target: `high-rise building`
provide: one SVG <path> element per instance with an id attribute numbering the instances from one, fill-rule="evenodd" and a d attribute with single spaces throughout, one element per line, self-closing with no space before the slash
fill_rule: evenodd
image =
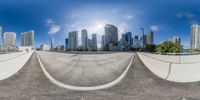
<path id="1" fill-rule="evenodd" d="M 142 40 L 142 36 L 140 39 L 138 35 L 135 35 L 133 41 L 133 47 L 136 48 L 140 48 L 142 44 L 141 45 Z"/>
<path id="2" fill-rule="evenodd" d="M 127 33 L 122 34 L 122 43 L 124 47 L 124 50 L 130 50 L 131 49 L 133 44 L 132 33 L 131 32 L 127 32 Z"/>
<path id="3" fill-rule="evenodd" d="M 68 45 L 70 46 L 68 46 L 70 50 L 76 50 L 78 47 L 78 31 L 71 31 L 73 32 L 69 32 L 69 39 L 68 43 L 70 43 Z"/>
<path id="4" fill-rule="evenodd" d="M 97 35 L 96 34 L 92 34 L 92 48 L 93 50 L 97 50 Z"/>
<path id="5" fill-rule="evenodd" d="M 147 44 L 147 35 L 144 34 L 143 37 L 143 46 Z"/>
<path id="6" fill-rule="evenodd" d="M 21 33 L 21 46 L 30 46 L 34 47 L 34 31 L 32 30 L 30 31 L 29 31 Z"/>
<path id="7" fill-rule="evenodd" d="M 175 44 L 181 45 L 181 38 L 177 36 L 174 36 L 170 41 L 174 43 Z"/>
<path id="8" fill-rule="evenodd" d="M 101 46 L 102 50 L 104 50 L 105 44 L 105 35 L 102 35 L 101 40 Z"/>
<path id="9" fill-rule="evenodd" d="M 107 24 L 105 27 L 105 49 L 108 50 L 112 50 L 113 48 L 114 47 L 118 45 L 118 28 L 117 27 L 113 25 Z"/>
<path id="10" fill-rule="evenodd" d="M 1 25 L 0 27 L 0 47 L 4 46 L 3 45 L 3 31 Z"/>
<path id="11" fill-rule="evenodd" d="M 51 50 L 54 50 L 55 46 L 54 45 L 54 40 L 55 39 L 51 38 Z"/>
<path id="12" fill-rule="evenodd" d="M 15 47 L 16 45 L 16 33 L 14 32 L 5 32 L 4 35 L 4 45 L 6 48 L 9 47 Z"/>
<path id="13" fill-rule="evenodd" d="M 92 48 L 92 40 L 90 39 L 88 39 L 88 49 L 91 50 Z"/>
<path id="14" fill-rule="evenodd" d="M 68 38 L 66 38 L 65 41 L 65 49 L 68 49 Z"/>
<path id="15" fill-rule="evenodd" d="M 191 27 L 190 41 L 190 48 L 193 49 L 200 49 L 200 25 L 195 24 L 194 23 Z"/>
<path id="16" fill-rule="evenodd" d="M 146 39 L 146 44 L 153 44 L 154 38 L 154 32 L 153 31 L 149 31 L 151 32 L 147 33 L 147 38 L 146 36 L 147 41 Z"/>
<path id="17" fill-rule="evenodd" d="M 82 46 L 83 50 L 87 50 L 88 48 L 88 37 L 87 30 L 83 29 L 81 32 L 82 38 Z"/>

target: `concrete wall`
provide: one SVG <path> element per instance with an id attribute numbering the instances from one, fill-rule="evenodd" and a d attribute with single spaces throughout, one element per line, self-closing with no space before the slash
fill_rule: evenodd
<path id="1" fill-rule="evenodd" d="M 178 56 L 164 55 L 160 55 L 145 53 L 137 53 L 140 58 L 149 70 L 151 71 L 158 76 L 162 78 L 170 81 L 179 82 L 193 82 L 200 81 L 200 56 L 198 55 L 192 55 Z"/>

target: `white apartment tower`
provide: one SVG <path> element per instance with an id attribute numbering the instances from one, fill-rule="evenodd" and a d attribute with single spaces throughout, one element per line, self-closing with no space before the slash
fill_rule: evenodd
<path id="1" fill-rule="evenodd" d="M 193 24 L 191 27 L 190 41 L 190 48 L 193 49 L 200 49 L 200 26 L 196 24 Z"/>

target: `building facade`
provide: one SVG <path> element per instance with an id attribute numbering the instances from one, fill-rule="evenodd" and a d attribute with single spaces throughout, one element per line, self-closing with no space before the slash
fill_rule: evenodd
<path id="1" fill-rule="evenodd" d="M 113 25 L 107 24 L 105 27 L 105 50 L 114 50 L 116 46 L 117 48 L 118 45 L 118 28 L 117 27 Z"/>
<path id="2" fill-rule="evenodd" d="M 70 46 L 68 46 L 70 50 L 77 50 L 78 48 L 78 31 L 71 31 L 73 32 L 69 32 L 69 39 L 68 43 L 70 43 L 68 45 Z"/>
<path id="3" fill-rule="evenodd" d="M 34 47 L 34 31 L 32 30 L 30 31 L 21 33 L 21 46 L 30 46 Z"/>
<path id="4" fill-rule="evenodd" d="M 97 35 L 96 34 L 92 34 L 92 50 L 97 50 Z"/>
<path id="5" fill-rule="evenodd" d="M 67 51 L 68 47 L 68 38 L 66 38 L 65 41 L 65 48 Z"/>
<path id="6" fill-rule="evenodd" d="M 190 40 L 190 48 L 193 49 L 200 49 L 200 25 L 194 24 L 191 26 Z"/>
<path id="7" fill-rule="evenodd" d="M 153 31 L 149 31 L 151 32 L 147 33 L 146 42 L 146 44 L 155 44 L 153 43 L 154 41 L 154 32 Z"/>
<path id="8" fill-rule="evenodd" d="M 82 48 L 83 50 L 87 50 L 88 48 L 88 34 L 86 29 L 84 29 L 81 31 L 82 39 Z"/>
<path id="9" fill-rule="evenodd" d="M 105 35 L 102 35 L 101 40 L 101 49 L 104 50 L 105 44 Z"/>
<path id="10" fill-rule="evenodd" d="M 50 49 L 49 45 L 43 44 L 40 46 L 40 50 L 45 51 L 51 50 Z"/>
<path id="11" fill-rule="evenodd" d="M 124 48 L 122 49 L 125 50 L 130 50 L 131 49 L 133 45 L 133 41 L 132 34 L 131 32 L 127 32 L 127 33 L 122 34 L 122 43 Z"/>
<path id="12" fill-rule="evenodd" d="M 14 32 L 5 32 L 4 35 L 4 45 L 6 48 L 9 47 L 15 47 L 16 45 L 16 33 Z"/>
<path id="13" fill-rule="evenodd" d="M 4 46 L 3 45 L 3 30 L 1 26 L 0 27 L 0 47 Z"/>
<path id="14" fill-rule="evenodd" d="M 177 36 L 174 36 L 170 41 L 175 44 L 181 45 L 181 38 Z"/>
<path id="15" fill-rule="evenodd" d="M 54 45 L 54 40 L 55 39 L 51 38 L 51 48 L 49 49 L 54 50 L 55 46 Z"/>

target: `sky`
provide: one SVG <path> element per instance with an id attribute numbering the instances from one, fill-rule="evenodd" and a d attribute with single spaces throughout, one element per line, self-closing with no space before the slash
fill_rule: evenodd
<path id="1" fill-rule="evenodd" d="M 158 44 L 171 38 L 174 36 L 180 36 L 183 45 L 189 46 L 190 38 L 190 28 L 192 24 L 200 24 L 200 0 L 135 0 L 0 0 L 0 24 L 3 28 L 3 32 L 17 32 L 17 44 L 20 45 L 20 34 L 25 31 L 34 30 L 35 34 L 35 46 L 37 47 L 43 44 L 50 44 L 50 38 L 53 37 L 56 45 L 62 44 L 64 45 L 65 38 L 68 38 L 68 33 L 71 31 L 79 31 L 79 45 L 81 45 L 81 29 L 87 29 L 88 31 L 89 38 L 91 38 L 91 34 L 97 33 L 98 45 L 100 45 L 100 38 L 103 33 L 104 35 L 104 26 L 107 24 L 112 24 L 118 27 L 119 33 L 119 40 L 122 34 L 129 31 L 133 33 L 133 35 L 142 35 L 141 27 L 143 27 L 146 33 L 150 31 L 154 31 L 154 43 Z"/>

